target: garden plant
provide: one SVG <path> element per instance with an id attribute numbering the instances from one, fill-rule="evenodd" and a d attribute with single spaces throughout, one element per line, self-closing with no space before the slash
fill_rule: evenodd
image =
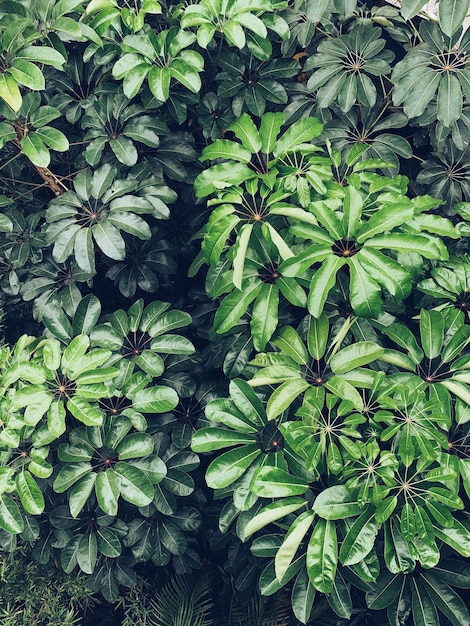
<path id="1" fill-rule="evenodd" d="M 414 626 L 470 626 L 470 55 L 469 0 L 383 0 L 11 0 L 0 2 L 0 625 L 109 624 L 124 626 L 285 626 L 327 624 Z"/>

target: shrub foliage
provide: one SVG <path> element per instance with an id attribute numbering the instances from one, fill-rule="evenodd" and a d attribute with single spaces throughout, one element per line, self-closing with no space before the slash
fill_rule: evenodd
<path id="1" fill-rule="evenodd" d="M 282 599 L 279 611 L 290 624 L 327 620 L 438 626 L 442 619 L 459 626 L 470 624 L 464 589 L 470 588 L 470 380 L 469 271 L 470 171 L 467 161 L 470 135 L 469 0 L 439 0 L 437 15 L 424 1 L 370 3 L 366 0 L 196 0 L 188 2 L 97 0 L 4 0 L 0 5 L 0 281 L 2 316 L 0 355 L 0 547 L 4 553 L 23 550 L 41 564 L 58 561 L 65 573 L 86 576 L 89 587 L 116 603 L 137 583 L 141 563 L 181 590 L 193 580 L 172 578 L 217 564 L 240 601 L 250 588 Z M 163 603 L 164 588 L 151 605 L 150 623 L 182 624 L 182 606 Z M 204 587 L 203 608 L 190 607 L 201 625 L 213 623 L 217 600 Z M 258 597 L 258 623 L 268 624 Z"/>

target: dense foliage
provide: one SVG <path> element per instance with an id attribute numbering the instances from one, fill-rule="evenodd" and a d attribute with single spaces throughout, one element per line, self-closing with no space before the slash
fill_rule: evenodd
<path id="1" fill-rule="evenodd" d="M 197 0 L 175 4 L 153 0 L 3 0 L 0 4 L 0 296 L 2 307 L 0 354 L 0 548 L 5 564 L 11 552 L 30 562 L 29 581 L 48 563 L 66 604 L 55 603 L 58 621 L 78 624 L 75 609 L 94 591 L 121 608 L 122 623 L 192 626 L 339 623 L 430 626 L 470 624 L 465 595 L 470 587 L 470 276 L 468 246 L 470 234 L 470 30 L 465 29 L 470 0 L 440 0 L 436 16 L 422 0 L 389 4 L 354 0 Z M 36 611 L 26 600 L 8 609 L 1 624 Z"/>

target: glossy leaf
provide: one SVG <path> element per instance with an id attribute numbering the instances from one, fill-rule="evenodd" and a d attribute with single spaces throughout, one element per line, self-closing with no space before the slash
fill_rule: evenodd
<path id="1" fill-rule="evenodd" d="M 307 571 L 310 581 L 314 588 L 323 593 L 331 593 L 336 572 L 338 560 L 338 549 L 336 532 L 336 528 L 333 522 L 329 520 L 321 519 L 317 521 L 311 536 L 307 549 L 307 559 L 306 563 Z"/>

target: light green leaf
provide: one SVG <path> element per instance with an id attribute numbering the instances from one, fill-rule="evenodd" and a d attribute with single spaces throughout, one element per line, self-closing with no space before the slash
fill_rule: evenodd
<path id="1" fill-rule="evenodd" d="M 120 461 L 114 466 L 114 470 L 117 476 L 118 486 L 122 498 L 128 502 L 138 507 L 147 506 L 153 500 L 154 492 L 154 488 L 146 473 L 124 461 Z"/>
<path id="2" fill-rule="evenodd" d="M 341 545 L 340 556 L 341 563 L 345 566 L 349 566 L 358 563 L 362 560 L 370 553 L 374 546 L 376 537 L 381 525 L 375 521 L 375 513 L 372 506 L 369 509 L 365 511 L 357 518 L 349 529 Z"/>
<path id="3" fill-rule="evenodd" d="M 18 506 L 11 496 L 4 494 L 0 494 L 0 527 L 8 533 L 13 534 L 20 534 L 24 529 L 24 521 Z"/>
<path id="4" fill-rule="evenodd" d="M 434 359 L 440 355 L 444 338 L 444 320 L 441 313 L 437 311 L 429 311 L 421 308 L 420 317 L 420 333 L 422 346 L 425 354 L 429 359 Z"/>
<path id="5" fill-rule="evenodd" d="M 93 225 L 91 228 L 93 236 L 97 245 L 105 255 L 114 260 L 124 260 L 126 252 L 124 239 L 117 228 L 107 221 L 102 221 Z"/>
<path id="6" fill-rule="evenodd" d="M 200 158 L 201 161 L 208 160 L 224 159 L 237 161 L 243 163 L 249 163 L 251 160 L 251 152 L 238 143 L 230 140 L 222 139 L 218 139 L 206 147 L 205 147 Z"/>
<path id="7" fill-rule="evenodd" d="M 361 317 L 374 318 L 378 317 L 382 310 L 381 289 L 377 282 L 367 273 L 356 255 L 349 259 L 350 277 L 350 302 L 356 315 Z"/>
<path id="8" fill-rule="evenodd" d="M 273 153 L 275 157 L 289 153 L 299 149 L 302 144 L 309 142 L 314 138 L 320 135 L 324 126 L 318 119 L 311 117 L 306 118 L 302 118 L 293 123 L 279 138 L 274 146 Z"/>
<path id="9" fill-rule="evenodd" d="M 138 411 L 152 413 L 163 413 L 171 411 L 177 406 L 179 399 L 175 390 L 169 387 L 165 386 L 154 385 L 153 387 L 141 390 L 136 393 L 133 399 L 133 408 Z"/>
<path id="10" fill-rule="evenodd" d="M 269 524 L 274 522 L 296 511 L 305 506 L 305 500 L 302 498 L 287 498 L 270 504 L 269 504 L 260 510 L 247 524 L 244 528 L 243 536 L 241 537 L 243 541 L 246 541 L 251 535 L 260 530 Z"/>
<path id="11" fill-rule="evenodd" d="M 301 495 L 308 489 L 308 482 L 277 467 L 261 466 L 255 473 L 250 488 L 252 492 L 261 497 L 271 498 L 276 497 L 287 497 Z"/>
<path id="12" fill-rule="evenodd" d="M 441 0 L 439 3 L 439 21 L 441 29 L 447 36 L 451 37 L 462 25 L 468 13 L 470 6 L 470 2 L 467 0 Z"/>
<path id="13" fill-rule="evenodd" d="M 95 490 L 98 503 L 100 507 L 107 515 L 116 516 L 118 511 L 118 505 L 119 489 L 116 475 L 113 469 L 109 468 L 104 471 L 98 472 L 96 475 L 96 479 Z"/>
<path id="14" fill-rule="evenodd" d="M 9 71 L 17 83 L 25 86 L 33 90 L 43 90 L 45 87 L 45 79 L 40 69 L 31 62 L 15 58 L 12 62 Z"/>
<path id="15" fill-rule="evenodd" d="M 38 134 L 37 132 L 33 132 L 21 138 L 21 147 L 23 152 L 33 164 L 39 167 L 47 168 L 50 163 L 50 155 L 49 151 Z"/>
<path id="16" fill-rule="evenodd" d="M 39 515 L 44 511 L 45 503 L 43 494 L 36 481 L 28 470 L 24 470 L 16 475 L 16 486 L 22 504 L 25 510 L 32 515 Z"/>
<path id="17" fill-rule="evenodd" d="M 281 581 L 295 556 L 300 545 L 312 525 L 315 515 L 312 511 L 306 511 L 296 518 L 290 527 L 279 550 L 277 551 L 275 559 L 275 570 L 277 579 Z"/>
<path id="18" fill-rule="evenodd" d="M 254 224 L 254 223 L 243 224 L 239 231 L 233 253 L 233 283 L 236 288 L 242 290 L 242 280 L 245 261 L 247 250 Z"/>
<path id="19" fill-rule="evenodd" d="M 289 380 L 281 384 L 272 394 L 267 404 L 266 413 L 269 421 L 277 417 L 292 404 L 297 397 L 309 388 L 309 383 L 301 378 L 299 379 Z"/>
<path id="20" fill-rule="evenodd" d="M 262 143 L 259 132 L 252 119 L 247 113 L 243 113 L 236 121 L 232 123 L 228 130 L 233 131 L 236 136 L 242 143 L 245 148 L 251 153 L 256 153 L 260 151 Z"/>
<path id="21" fill-rule="evenodd" d="M 306 565 L 309 578 L 314 588 L 323 593 L 331 593 L 336 572 L 338 560 L 338 548 L 335 524 L 331 521 L 323 519 L 318 520 L 310 539 L 307 549 L 307 556 Z"/>
<path id="22" fill-rule="evenodd" d="M 281 352 L 287 355 L 300 365 L 306 365 L 308 358 L 308 354 L 304 344 L 299 335 L 291 326 L 284 326 L 277 332 L 275 337 L 271 342 L 279 348 L 280 348 Z"/>
<path id="23" fill-rule="evenodd" d="M 362 513 L 363 506 L 357 500 L 347 489 L 344 485 L 335 485 L 322 491 L 316 498 L 313 504 L 312 508 L 315 513 L 326 520 L 337 520 L 355 516 Z"/>
<path id="24" fill-rule="evenodd" d="M 18 85 L 14 78 L 9 74 L 5 72 L 0 73 L 0 97 L 16 112 L 21 108 L 22 102 L 22 97 Z"/>
<path id="25" fill-rule="evenodd" d="M 384 353 L 384 348 L 375 343 L 368 341 L 364 341 L 354 343 L 342 349 L 332 356 L 330 360 L 330 367 L 335 374 L 343 374 L 361 366 L 366 365 L 379 358 Z"/>
<path id="26" fill-rule="evenodd" d="M 211 462 L 206 473 L 206 481 L 209 487 L 213 489 L 219 489 L 224 488 L 230 485 L 243 475 L 254 460 L 260 453 L 258 445 L 248 444 L 224 453 Z"/>
<path id="27" fill-rule="evenodd" d="M 335 284 L 337 272 L 344 266 L 347 261 L 345 258 L 332 255 L 327 257 L 318 270 L 314 273 L 310 283 L 307 303 L 309 312 L 312 316 L 318 318 L 322 312 L 329 293 Z"/>
<path id="28" fill-rule="evenodd" d="M 266 345 L 276 328 L 278 321 L 279 289 L 275 284 L 262 284 L 253 307 L 251 322 L 251 329 L 255 351 L 263 351 Z"/>
<path id="29" fill-rule="evenodd" d="M 98 474 L 94 472 L 88 474 L 76 482 L 70 490 L 69 497 L 69 506 L 72 517 L 76 518 L 80 513 L 91 495 Z"/>

